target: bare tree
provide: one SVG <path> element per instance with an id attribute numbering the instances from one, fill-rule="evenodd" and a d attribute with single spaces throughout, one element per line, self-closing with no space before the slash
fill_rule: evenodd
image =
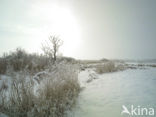
<path id="1" fill-rule="evenodd" d="M 55 62 L 57 57 L 57 54 L 60 47 L 63 43 L 63 41 L 57 36 L 50 36 L 48 42 L 47 40 L 45 44 L 42 44 L 42 50 L 44 51 L 45 55 L 49 57 L 49 58 Z"/>

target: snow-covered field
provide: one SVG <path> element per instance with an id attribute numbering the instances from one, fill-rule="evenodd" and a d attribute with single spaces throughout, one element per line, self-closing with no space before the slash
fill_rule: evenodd
<path id="1" fill-rule="evenodd" d="M 92 69 L 87 69 L 79 74 L 79 79 L 82 87 L 84 87 L 79 96 L 77 103 L 77 105 L 69 115 L 69 117 L 126 117 L 129 115 L 121 115 L 122 107 L 122 105 L 124 105 L 128 108 L 132 105 L 137 106 L 146 107 L 151 107 L 156 109 L 156 68 L 148 67 L 141 69 L 128 69 L 124 71 L 115 72 L 111 73 L 107 73 L 99 75 L 95 73 Z M 94 79 L 89 82 L 87 82 L 91 79 Z"/>
<path id="2" fill-rule="evenodd" d="M 121 115 L 122 107 L 122 105 L 127 105 L 125 106 L 130 107 L 130 105 L 133 105 L 145 107 L 152 107 L 156 109 L 156 91 L 155 93 L 156 85 L 156 68 L 147 66 L 139 66 L 135 64 L 128 63 L 128 66 L 126 70 L 107 73 L 97 74 L 95 66 L 96 68 L 97 64 L 92 64 L 88 67 L 79 72 L 78 77 L 79 82 L 82 90 L 81 91 L 77 100 L 76 106 L 71 110 L 73 111 L 68 111 L 67 114 L 70 117 L 124 117 L 124 115 Z M 50 76 L 54 76 L 55 79 L 53 81 L 54 84 L 64 84 L 65 79 L 59 79 L 60 75 L 65 76 L 73 78 L 72 74 L 70 74 L 75 72 L 68 72 L 73 70 L 75 70 L 74 69 L 70 67 L 69 69 L 60 69 L 63 71 L 57 72 L 55 74 L 55 69 L 52 70 L 52 72 L 47 71 L 43 71 L 38 73 L 33 76 L 28 76 L 24 77 L 26 82 L 29 83 L 33 83 L 33 91 L 36 96 L 39 95 L 39 90 L 42 89 Z M 10 76 L 2 75 L 0 75 L 0 90 L 4 90 L 6 92 L 6 96 L 8 97 L 11 89 L 11 82 L 12 84 L 14 78 Z M 16 78 L 21 78 L 20 74 L 16 74 Z M 1 112 L 0 117 L 3 116 Z M 54 83 L 56 79 L 57 83 Z"/>

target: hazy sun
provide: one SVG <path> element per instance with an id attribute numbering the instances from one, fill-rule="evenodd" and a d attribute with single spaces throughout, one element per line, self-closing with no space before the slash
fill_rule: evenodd
<path id="1" fill-rule="evenodd" d="M 42 40 L 46 38 L 47 39 L 49 35 L 58 35 L 63 41 L 64 42 L 62 48 L 61 47 L 61 51 L 65 56 L 69 56 L 71 55 L 77 50 L 80 45 L 81 40 L 80 39 L 80 30 L 79 25 L 71 10 L 68 8 L 62 7 L 55 4 L 45 3 L 47 4 L 38 4 L 34 6 L 33 5 L 33 10 L 34 9 L 32 13 L 34 14 L 37 19 L 37 20 L 41 22 L 39 29 L 40 33 L 40 40 Z"/>

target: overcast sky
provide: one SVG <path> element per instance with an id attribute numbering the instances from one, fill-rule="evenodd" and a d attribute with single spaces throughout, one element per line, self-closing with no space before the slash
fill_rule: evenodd
<path id="1" fill-rule="evenodd" d="M 47 39 L 49 35 L 59 35 L 64 42 L 62 47 L 60 51 L 64 56 L 69 56 L 82 59 L 93 59 L 108 58 L 135 59 L 156 58 L 156 0 L 0 0 L 0 54 L 2 55 L 3 52 L 9 52 L 17 47 L 21 47 L 30 52 L 41 52 L 41 44 Z"/>

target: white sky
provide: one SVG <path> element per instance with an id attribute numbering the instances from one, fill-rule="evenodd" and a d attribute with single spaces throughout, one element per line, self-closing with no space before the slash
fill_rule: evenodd
<path id="1" fill-rule="evenodd" d="M 155 43 L 156 45 L 156 1 L 152 0 L 148 1 L 149 0 L 129 0 L 131 1 L 125 0 L 1 0 L 0 3 L 0 53 L 7 52 L 16 48 L 21 47 L 25 49 L 30 52 L 41 52 L 41 43 L 48 38 L 49 35 L 59 35 L 64 42 L 63 46 L 62 46 L 60 51 L 63 55 L 83 59 L 117 58 L 141 59 L 148 58 L 156 58 L 155 52 L 156 48 Z"/>

